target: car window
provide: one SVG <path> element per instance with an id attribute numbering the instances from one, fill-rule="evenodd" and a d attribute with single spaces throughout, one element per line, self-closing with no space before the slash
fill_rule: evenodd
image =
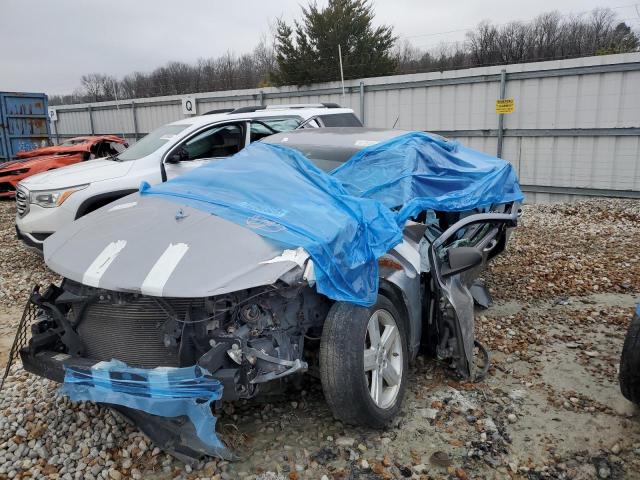
<path id="1" fill-rule="evenodd" d="M 339 113 L 341 114 L 324 115 L 320 115 L 319 117 L 325 127 L 361 127 L 363 126 L 359 119 L 352 113 Z"/>
<path id="2" fill-rule="evenodd" d="M 171 140 L 179 133 L 192 125 L 190 124 L 180 124 L 178 125 L 166 125 L 155 130 L 144 137 L 125 151 L 118 155 L 117 159 L 121 161 L 127 161 L 140 159 L 154 152 Z"/>
<path id="3" fill-rule="evenodd" d="M 250 141 L 252 142 L 273 134 L 283 132 L 295 130 L 300 125 L 301 121 L 299 118 L 263 118 L 252 121 L 250 128 Z"/>
<path id="4" fill-rule="evenodd" d="M 302 126 L 302 128 L 306 129 L 307 128 L 320 128 L 321 126 L 319 123 L 317 118 L 313 117 L 305 122 Z"/>
<path id="5" fill-rule="evenodd" d="M 91 154 L 88 158 L 101 158 L 109 156 L 116 155 L 124 151 L 125 147 L 121 144 L 114 142 L 102 141 L 99 142 L 91 148 Z"/>
<path id="6" fill-rule="evenodd" d="M 259 140 L 263 138 L 278 132 L 270 129 L 265 125 L 261 123 L 252 122 L 250 126 L 250 142 L 254 142 Z"/>
<path id="7" fill-rule="evenodd" d="M 123 152 L 126 148 L 127 147 L 123 144 L 115 142 L 109 142 L 109 148 L 110 154 L 115 154 Z"/>
<path id="8" fill-rule="evenodd" d="M 224 157 L 232 155 L 238 152 L 242 147 L 242 130 L 240 126 L 235 124 L 217 127 L 207 130 L 187 140 L 182 146 L 189 155 L 185 160 L 191 160 L 207 158 Z"/>

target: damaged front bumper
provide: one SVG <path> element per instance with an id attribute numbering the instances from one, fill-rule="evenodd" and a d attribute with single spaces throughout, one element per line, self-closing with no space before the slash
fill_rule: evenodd
<path id="1" fill-rule="evenodd" d="M 16 334 L 3 380 L 7 377 L 12 362 L 19 356 L 26 371 L 62 384 L 58 393 L 69 397 L 74 401 L 92 401 L 103 404 L 115 410 L 128 421 L 134 424 L 160 448 L 186 463 L 192 464 L 209 456 L 232 460 L 237 459 L 236 455 L 219 440 L 215 430 L 216 418 L 213 414 L 214 403 L 222 398 L 223 384 L 204 369 L 196 365 L 191 367 L 160 367 L 152 369 L 132 368 L 116 360 L 108 362 L 82 357 L 82 345 L 79 339 L 70 338 L 67 333 L 67 341 L 77 346 L 74 354 L 44 347 L 56 344 L 51 342 L 53 337 L 65 338 L 64 326 L 53 328 L 43 326 L 43 310 L 53 307 L 47 301 L 47 294 L 43 295 L 35 288 L 26 306 Z"/>
<path id="2" fill-rule="evenodd" d="M 109 402 L 101 395 L 105 391 L 95 390 L 93 395 L 86 395 L 86 391 L 70 395 L 71 399 L 80 401 L 87 400 L 97 401 L 119 412 L 126 420 L 135 425 L 160 448 L 186 463 L 192 464 L 208 456 L 232 460 L 237 459 L 236 455 L 217 439 L 215 432 L 215 418 L 210 409 L 210 402 L 206 402 L 209 412 L 208 418 L 203 408 L 201 418 L 207 421 L 209 430 L 199 434 L 202 424 L 197 425 L 186 414 L 176 415 L 158 415 L 145 411 L 144 407 L 151 407 L 147 402 L 140 402 L 137 409 L 123 404 L 124 396 L 119 401 L 114 394 Z M 33 355 L 27 346 L 19 351 L 25 371 L 62 383 L 62 395 L 72 393 L 65 389 L 65 372 L 92 371 L 102 363 L 53 351 L 43 351 Z"/>
<path id="3" fill-rule="evenodd" d="M 99 402 L 117 410 L 134 423 L 160 447 L 179 458 L 193 461 L 209 456 L 233 459 L 235 455 L 216 440 L 212 405 L 219 400 L 231 401 L 255 396 L 260 391 L 272 391 L 276 386 L 275 381 L 307 371 L 308 365 L 302 358 L 302 335 L 322 318 L 315 295 L 297 295 L 302 287 L 268 286 L 234 294 L 233 307 L 228 306 L 232 298 L 190 299 L 156 299 L 139 295 L 105 291 L 65 281 L 60 287 L 52 285 L 41 293 L 38 287 L 34 289 L 25 308 L 12 349 L 11 362 L 19 356 L 27 371 L 63 384 L 59 393 L 68 395 L 74 400 Z M 166 376 L 174 377 L 187 369 L 194 372 L 167 390 Z M 208 386 L 215 386 L 215 392 L 199 389 L 206 376 Z M 142 382 L 136 391 L 129 388 L 138 381 Z M 189 387 L 185 398 L 183 386 Z"/>
<path id="4" fill-rule="evenodd" d="M 32 355 L 27 346 L 19 351 L 25 370 L 40 376 L 62 383 L 61 394 L 68 395 L 75 401 L 96 401 L 117 411 L 130 422 L 134 424 L 160 448 L 186 463 L 194 463 L 208 456 L 232 460 L 238 457 L 216 437 L 215 428 L 216 418 L 212 412 L 211 398 L 202 397 L 202 402 L 197 398 L 185 398 L 181 399 L 156 397 L 155 401 L 148 391 L 137 396 L 94 386 L 83 385 L 78 388 L 65 381 L 65 376 L 69 377 L 70 372 L 97 372 L 104 371 L 99 362 L 51 351 L 44 351 Z M 158 383 L 148 382 L 148 390 L 161 387 L 163 382 Z M 188 408 L 197 409 L 199 413 L 196 417 L 188 415 Z M 140 379 L 140 369 L 133 369 L 139 372 L 131 377 Z M 220 394 L 215 400 L 220 399 L 222 387 L 218 382 Z M 156 402 L 165 406 L 158 407 Z M 165 415 L 154 414 L 154 411 Z M 151 368 L 146 372 L 154 372 Z M 122 370 L 117 374 L 121 376 Z"/>

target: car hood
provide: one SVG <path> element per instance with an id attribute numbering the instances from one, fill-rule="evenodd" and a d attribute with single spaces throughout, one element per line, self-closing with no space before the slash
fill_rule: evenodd
<path id="1" fill-rule="evenodd" d="M 127 174 L 131 168 L 134 162 L 119 162 L 111 160 L 100 159 L 83 162 L 42 173 L 32 176 L 22 182 L 22 185 L 31 190 L 58 189 L 121 177 Z"/>
<path id="2" fill-rule="evenodd" d="M 301 266 L 296 258 L 279 258 L 283 253 L 283 247 L 241 226 L 211 214 L 154 197 L 142 197 L 136 192 L 83 217 L 49 237 L 44 243 L 44 258 L 50 269 L 67 278 L 88 285 L 114 291 L 129 292 L 168 297 L 206 297 L 273 283 L 288 272 Z"/>

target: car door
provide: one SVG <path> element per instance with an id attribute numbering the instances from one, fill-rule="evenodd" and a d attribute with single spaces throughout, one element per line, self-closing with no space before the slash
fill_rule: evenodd
<path id="1" fill-rule="evenodd" d="M 245 145 L 245 141 L 247 126 L 246 122 L 231 122 L 212 126 L 196 132 L 178 144 L 165 155 L 163 165 L 167 180 L 177 177 L 217 159 L 230 156 L 240 151 Z"/>
<path id="2" fill-rule="evenodd" d="M 458 373 L 464 378 L 474 378 L 474 346 L 481 347 L 475 342 L 474 331 L 474 295 L 472 290 L 477 277 L 486 267 L 487 261 L 504 250 L 511 229 L 517 225 L 519 213 L 519 204 L 513 203 L 506 208 L 502 205 L 499 212 L 473 213 L 447 225 L 444 231 L 430 226 L 425 233 L 426 247 L 421 252 L 422 262 L 428 266 L 433 280 L 433 307 L 429 310 L 436 310 L 435 324 L 438 335 L 437 357 L 444 359 L 451 359 Z M 484 366 L 488 368 L 488 361 Z"/>

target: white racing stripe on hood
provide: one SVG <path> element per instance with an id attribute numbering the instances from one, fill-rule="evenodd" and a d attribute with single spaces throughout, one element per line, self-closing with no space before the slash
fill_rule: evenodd
<path id="1" fill-rule="evenodd" d="M 156 262 L 145 278 L 141 286 L 141 292 L 147 295 L 162 296 L 164 287 L 175 269 L 183 257 L 188 252 L 189 246 L 184 243 L 178 243 L 176 244 L 170 244 Z"/>
<path id="2" fill-rule="evenodd" d="M 83 284 L 94 287 L 98 287 L 101 278 L 111 264 L 124 248 L 126 245 L 126 240 L 119 240 L 114 242 L 109 243 L 94 260 L 84 273 L 82 281 Z"/>
<path id="3" fill-rule="evenodd" d="M 115 211 L 129 208 L 133 207 L 137 205 L 137 202 L 128 202 L 130 203 L 119 204 L 112 207 L 107 211 Z"/>

